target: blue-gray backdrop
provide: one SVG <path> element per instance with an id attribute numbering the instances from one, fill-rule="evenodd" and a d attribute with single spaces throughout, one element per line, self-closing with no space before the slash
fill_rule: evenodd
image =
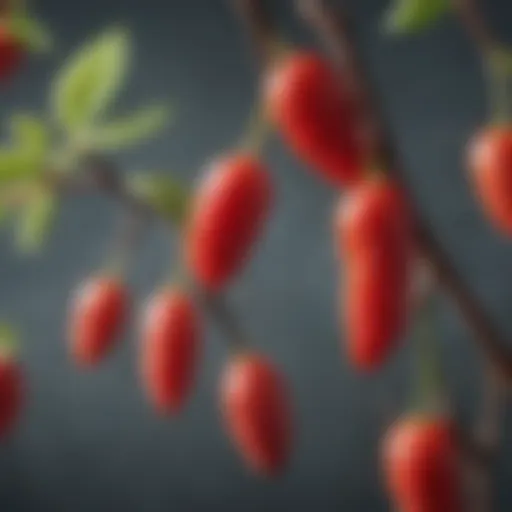
<path id="1" fill-rule="evenodd" d="M 46 253 L 37 259 L 20 259 L 11 248 L 9 234 L 2 235 L 0 257 L 0 311 L 17 322 L 23 335 L 23 354 L 31 393 L 18 432 L 0 448 L 0 505 L 6 512 L 108 511 L 143 512 L 180 511 L 340 511 L 375 512 L 389 509 L 378 478 L 377 443 L 383 428 L 405 404 L 412 365 L 411 349 L 406 346 L 378 376 L 366 380 L 352 373 L 342 353 L 335 318 L 336 268 L 332 252 L 330 215 L 337 194 L 315 179 L 275 139 L 269 147 L 268 158 L 275 180 L 278 199 L 270 227 L 246 271 L 230 293 L 256 347 L 271 356 L 286 372 L 294 396 L 298 441 L 289 473 L 276 481 L 263 481 L 248 474 L 221 430 L 217 405 L 217 379 L 227 352 L 213 325 L 208 331 L 198 386 L 186 413 L 177 420 L 159 420 L 146 404 L 137 379 L 137 336 L 127 337 L 113 356 L 93 374 L 76 371 L 68 360 L 63 329 L 69 291 L 77 281 L 100 266 L 115 219 L 115 207 L 100 198 L 87 198 L 66 202 Z M 113 21 L 126 21 L 133 30 L 136 51 L 133 71 L 119 110 L 158 98 L 169 98 L 177 105 L 178 121 L 154 141 L 119 158 L 126 169 L 172 171 L 192 181 L 207 156 L 230 146 L 242 131 L 255 90 L 255 70 L 239 26 L 224 1 L 148 0 L 144 3 L 115 0 L 64 1 L 46 0 L 36 6 L 55 32 L 59 44 L 50 57 L 32 61 L 0 95 L 2 118 L 20 110 L 45 111 L 51 77 L 68 51 Z M 478 60 L 461 27 L 448 19 L 429 33 L 403 42 L 386 39 L 377 30 L 386 1 L 349 2 L 359 27 L 362 47 L 368 56 L 421 207 L 457 265 L 505 332 L 512 333 L 512 245 L 495 234 L 482 216 L 468 186 L 462 160 L 463 145 L 485 116 L 484 85 Z M 470 418 L 477 398 L 479 373 L 478 356 L 467 331 L 449 302 L 444 302 L 439 324 L 448 376 L 465 418 Z M 142 301 L 168 270 L 174 248 L 162 233 L 151 232 L 131 282 L 138 301 Z M 283 33 L 296 42 L 311 42 L 312 36 L 293 15 L 291 1 L 273 2 Z M 505 441 L 498 469 L 500 511 L 510 509 L 511 440 Z M 510 34 L 512 4 L 507 0 L 494 0 L 487 10 L 497 29 Z"/>

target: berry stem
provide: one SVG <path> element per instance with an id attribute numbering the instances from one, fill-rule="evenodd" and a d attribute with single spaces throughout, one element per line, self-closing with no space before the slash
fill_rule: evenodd
<path id="1" fill-rule="evenodd" d="M 510 122 L 511 118 L 511 101 L 509 88 L 511 79 L 510 66 L 510 56 L 506 48 L 496 47 L 492 51 L 485 54 L 484 59 L 486 64 L 485 69 L 485 74 L 487 78 L 490 117 L 492 122 L 498 124 L 504 124 Z"/>
<path id="2" fill-rule="evenodd" d="M 0 323 L 0 355 L 3 357 L 11 358 L 16 355 L 19 349 L 18 337 L 12 326 L 4 322 Z"/>
<path id="3" fill-rule="evenodd" d="M 445 395 L 444 395 L 446 387 L 444 384 L 443 373 L 441 369 L 441 358 L 438 349 L 438 340 L 435 327 L 436 317 L 436 299 L 434 291 L 430 290 L 424 297 L 420 308 L 417 315 L 416 339 L 417 359 L 417 365 L 416 392 L 415 401 L 421 412 L 433 412 L 437 413 L 442 412 Z"/>
<path id="4" fill-rule="evenodd" d="M 261 104 L 256 103 L 250 115 L 245 134 L 240 145 L 241 149 L 253 155 L 258 155 L 263 151 L 265 143 L 270 133 L 271 126 L 267 116 Z"/>
<path id="5" fill-rule="evenodd" d="M 249 0 L 231 0 L 233 6 L 248 28 L 250 34 L 250 39 L 257 42 L 254 46 L 257 51 L 260 62 L 266 65 L 268 62 L 269 55 L 275 56 L 276 52 L 277 30 L 273 22 L 272 18 L 269 14 L 266 9 L 261 9 L 257 2 Z"/>

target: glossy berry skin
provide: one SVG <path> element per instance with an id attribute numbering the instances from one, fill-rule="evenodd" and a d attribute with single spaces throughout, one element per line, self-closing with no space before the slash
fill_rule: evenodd
<path id="1" fill-rule="evenodd" d="M 129 300 L 127 291 L 123 283 L 115 278 L 99 276 L 88 280 L 79 287 L 72 302 L 68 329 L 70 342 L 71 353 L 76 363 L 82 366 L 94 366 L 102 360 L 113 347 L 119 336 L 126 320 L 129 307 Z"/>
<path id="2" fill-rule="evenodd" d="M 401 512 L 463 512 L 462 504 L 460 482 L 457 466 L 457 449 L 452 427 L 447 420 L 434 417 L 409 416 L 396 422 L 387 434 L 383 443 L 383 471 L 390 496 Z"/>
<path id="3" fill-rule="evenodd" d="M 359 183 L 342 199 L 336 213 L 336 232 L 338 251 L 343 258 L 345 279 L 341 285 L 342 307 L 342 316 L 348 342 L 349 357 L 360 370 L 371 370 L 381 365 L 393 349 L 406 327 L 407 321 L 412 252 L 412 235 L 410 215 L 400 189 L 386 178 L 372 178 Z"/>
<path id="4" fill-rule="evenodd" d="M 358 141 L 355 110 L 349 98 L 349 94 L 343 91 L 343 86 L 327 62 L 320 56 L 312 52 L 298 51 L 277 61 L 269 70 L 264 81 L 264 101 L 269 116 L 287 143 L 297 156 L 330 182 L 339 186 L 351 184 L 362 176 L 362 155 Z"/>
<path id="5" fill-rule="evenodd" d="M 217 290 L 223 286 L 240 271 L 262 229 L 269 212 L 272 200 L 272 187 L 268 173 L 260 161 L 254 156 L 242 154 L 235 154 L 222 157 L 212 162 L 194 197 L 186 230 L 185 245 L 185 259 L 190 271 L 201 284 L 211 290 Z"/>
<path id="6" fill-rule="evenodd" d="M 200 330 L 199 319 L 194 305 L 186 293 L 178 289 L 169 289 L 161 292 L 151 299 L 146 310 L 143 323 L 141 363 L 142 375 L 147 394 L 155 409 L 161 413 L 176 413 L 180 411 L 189 395 L 195 378 L 197 362 L 200 349 Z"/>
<path id="7" fill-rule="evenodd" d="M 18 361 L 10 354 L 0 354 L 0 440 L 5 438 L 12 430 L 20 414 L 23 402 L 23 379 L 21 370 Z"/>
<path id="8" fill-rule="evenodd" d="M 469 146 L 468 162 L 475 189 L 484 209 L 496 228 L 506 235 L 512 235 L 512 128 L 506 127 L 488 127 L 474 137 Z"/>
<path id="9" fill-rule="evenodd" d="M 22 46 L 9 31 L 5 23 L 0 23 L 0 81 L 3 81 L 11 77 L 12 74 L 17 70 L 23 59 L 24 51 Z"/>
<path id="10" fill-rule="evenodd" d="M 282 377 L 271 363 L 259 355 L 246 354 L 237 356 L 230 360 L 224 372 L 221 383 L 221 404 L 227 430 L 246 462 L 255 472 L 269 476 L 277 474 L 285 468 L 290 454 L 292 432 L 290 404 Z"/>

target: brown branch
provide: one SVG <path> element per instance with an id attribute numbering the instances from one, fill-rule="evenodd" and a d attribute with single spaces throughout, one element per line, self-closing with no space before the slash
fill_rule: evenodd
<path id="1" fill-rule="evenodd" d="M 484 17 L 479 10 L 476 4 L 477 0 L 452 0 L 459 17 L 465 26 L 468 32 L 474 41 L 476 45 L 482 53 L 488 53 L 498 44 L 490 28 L 486 23 Z"/>
<path id="2" fill-rule="evenodd" d="M 473 434 L 473 444 L 478 447 L 487 456 L 483 464 L 472 464 L 468 465 L 470 472 L 468 489 L 470 489 L 470 502 L 471 510 L 475 512 L 489 511 L 493 509 L 492 483 L 493 479 L 493 463 L 498 454 L 501 438 L 501 430 L 505 404 L 506 390 L 503 384 L 492 367 L 486 364 L 484 379 L 484 393 L 481 399 L 481 409 L 477 417 L 476 425 Z"/>
<path id="3" fill-rule="evenodd" d="M 263 8 L 261 4 L 264 0 L 257 2 L 250 0 L 233 0 L 233 6 L 243 20 L 248 30 L 251 40 L 255 42 L 254 47 L 258 54 L 260 62 L 264 63 L 272 53 L 275 40 L 276 31 L 273 23 L 272 18 L 269 14 L 267 9 Z"/>

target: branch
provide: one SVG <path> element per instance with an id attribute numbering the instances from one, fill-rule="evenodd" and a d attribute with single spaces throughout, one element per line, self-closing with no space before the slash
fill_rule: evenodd
<path id="1" fill-rule="evenodd" d="M 478 416 L 473 437 L 473 444 L 479 447 L 482 452 L 486 454 L 486 460 L 481 464 L 474 464 L 469 466 L 471 471 L 468 489 L 471 489 L 471 508 L 476 512 L 493 510 L 492 501 L 492 471 L 493 463 L 497 456 L 501 438 L 502 419 L 504 415 L 506 392 L 503 385 L 492 368 L 487 365 L 485 369 L 486 373 L 484 378 L 485 385 L 484 394 L 481 398 L 481 410 Z"/>
<path id="2" fill-rule="evenodd" d="M 498 44 L 494 37 L 491 30 L 485 21 L 485 19 L 479 11 L 476 2 L 478 0 L 453 0 L 453 4 L 460 18 L 476 45 L 482 53 L 488 53 Z"/>
<path id="3" fill-rule="evenodd" d="M 261 63 L 265 63 L 272 51 L 275 40 L 274 36 L 276 32 L 272 19 L 267 10 L 260 5 L 264 0 L 257 2 L 250 0 L 234 0 L 233 5 L 235 9 L 244 22 L 249 32 L 250 38 L 255 42 L 254 47 L 258 54 L 259 59 Z"/>

